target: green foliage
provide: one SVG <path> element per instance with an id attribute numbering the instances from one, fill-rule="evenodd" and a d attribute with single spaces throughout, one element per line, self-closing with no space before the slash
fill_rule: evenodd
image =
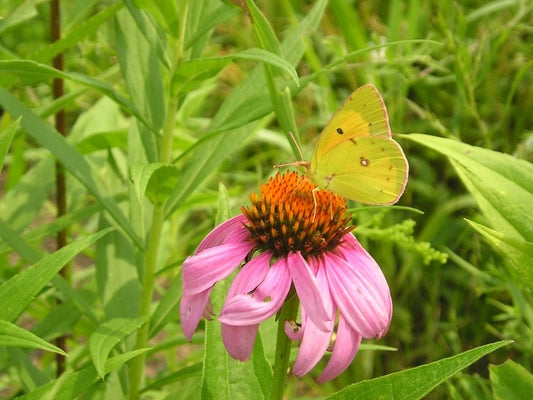
<path id="1" fill-rule="evenodd" d="M 218 321 L 205 321 L 188 344 L 181 331 L 178 310 L 182 290 L 181 265 L 213 226 L 237 214 L 249 195 L 274 172 L 271 166 L 300 159 L 300 147 L 306 160 L 319 132 L 349 93 L 366 82 L 376 85 L 385 99 L 392 127 L 410 162 L 410 181 L 398 206 L 378 208 L 351 204 L 356 235 L 381 266 L 391 288 L 395 314 L 389 332 L 380 342 L 364 341 L 356 360 L 340 377 L 321 386 L 314 382 L 327 360 L 302 379 L 290 375 L 284 389 L 286 398 L 527 398 L 532 389 L 533 266 L 533 166 L 533 67 L 532 5 L 523 1 L 461 2 L 416 1 L 362 2 L 316 0 L 312 2 L 190 0 L 61 2 L 61 39 L 49 44 L 50 2 L 44 0 L 0 1 L 0 313 L 0 397 L 29 399 L 118 398 L 270 398 L 277 321 L 262 323 L 250 362 L 236 362 L 224 351 Z M 56 216 L 56 163 L 66 170 L 66 215 Z M 221 308 L 231 279 L 216 284 L 211 297 L 216 314 Z M 62 108 L 66 113 L 66 137 L 57 132 L 52 117 Z M 65 95 L 55 99 L 52 88 L 53 79 L 64 81 Z M 65 372 L 56 378 L 56 355 L 65 355 Z M 66 230 L 68 245 L 58 249 L 53 237 Z M 52 67 L 52 60 L 61 53 L 65 59 L 63 71 Z"/>

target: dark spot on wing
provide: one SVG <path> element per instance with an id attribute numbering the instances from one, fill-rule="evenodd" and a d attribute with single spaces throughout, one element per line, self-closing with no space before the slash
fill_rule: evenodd
<path id="1" fill-rule="evenodd" d="M 339 127 L 339 128 L 336 129 L 337 133 L 342 134 L 340 135 L 344 134 L 343 129 Z"/>
<path id="2" fill-rule="evenodd" d="M 370 165 L 370 161 L 366 158 L 362 156 L 360 158 L 360 164 L 364 167 L 366 167 Z"/>

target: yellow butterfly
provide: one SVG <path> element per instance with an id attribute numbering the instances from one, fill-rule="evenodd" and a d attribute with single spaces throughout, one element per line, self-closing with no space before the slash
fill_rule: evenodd
<path id="1" fill-rule="evenodd" d="M 384 205 L 396 203 L 404 192 L 408 177 L 408 162 L 399 144 L 391 138 L 391 133 L 385 104 L 377 89 L 372 84 L 367 84 L 355 90 L 334 115 L 323 130 L 313 151 L 311 162 L 304 161 L 295 164 L 305 167 L 307 176 L 320 188 L 330 190 L 344 197 L 367 204 Z"/>

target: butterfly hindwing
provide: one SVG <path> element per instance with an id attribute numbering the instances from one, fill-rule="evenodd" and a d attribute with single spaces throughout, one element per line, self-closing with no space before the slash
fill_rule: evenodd
<path id="1" fill-rule="evenodd" d="M 393 140 L 380 137 L 364 137 L 340 143 L 322 157 L 319 169 L 311 170 L 311 179 L 321 188 L 330 190 L 344 197 L 360 202 L 370 204 L 392 204 L 396 202 L 404 191 L 407 179 L 408 167 L 407 161 L 401 147 Z"/>

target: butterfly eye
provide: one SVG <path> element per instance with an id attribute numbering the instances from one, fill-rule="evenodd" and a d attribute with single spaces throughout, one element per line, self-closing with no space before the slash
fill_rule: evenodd
<path id="1" fill-rule="evenodd" d="M 344 134 L 344 133 L 342 129 L 342 127 L 341 129 L 340 127 L 336 129 L 337 133 L 342 134 L 340 135 Z"/>

